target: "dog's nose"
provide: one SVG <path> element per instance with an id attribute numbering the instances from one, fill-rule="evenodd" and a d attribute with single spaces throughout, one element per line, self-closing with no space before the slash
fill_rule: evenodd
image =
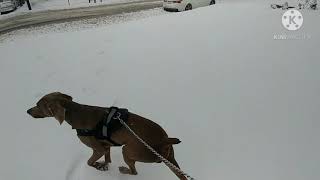
<path id="1" fill-rule="evenodd" d="M 30 109 L 26 111 L 28 112 L 27 113 L 31 115 L 31 111 L 33 110 Z"/>

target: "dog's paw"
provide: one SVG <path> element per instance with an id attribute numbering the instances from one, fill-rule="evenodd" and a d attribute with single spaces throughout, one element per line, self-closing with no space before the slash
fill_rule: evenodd
<path id="1" fill-rule="evenodd" d="M 93 167 L 94 167 L 98 170 L 103 171 L 107 171 L 109 167 L 109 164 L 107 163 L 101 163 L 97 162 L 95 163 L 94 163 Z"/>
<path id="2" fill-rule="evenodd" d="M 120 166 L 119 169 L 120 173 L 125 174 L 137 175 L 137 173 L 132 173 L 130 169 L 126 167 L 122 166 Z"/>

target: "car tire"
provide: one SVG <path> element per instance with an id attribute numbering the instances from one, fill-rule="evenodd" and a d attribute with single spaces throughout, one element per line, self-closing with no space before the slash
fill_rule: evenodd
<path id="1" fill-rule="evenodd" d="M 216 1 L 215 0 L 211 0 L 210 3 L 210 5 L 212 5 L 216 4 Z"/>
<path id="2" fill-rule="evenodd" d="M 186 5 L 185 10 L 186 11 L 192 10 L 192 5 L 190 3 Z"/>

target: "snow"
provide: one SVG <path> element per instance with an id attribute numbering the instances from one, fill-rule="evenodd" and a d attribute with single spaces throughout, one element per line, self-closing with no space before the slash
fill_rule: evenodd
<path id="1" fill-rule="evenodd" d="M 35 104 L 38 99 L 49 92 L 60 91 L 73 96 L 76 102 L 93 105 L 108 106 L 115 105 L 128 108 L 133 112 L 151 119 L 161 125 L 171 137 L 177 137 L 182 140 L 181 144 L 175 146 L 176 158 L 183 170 L 200 180 L 285 180 L 315 180 L 320 178 L 319 164 L 320 160 L 319 123 L 320 113 L 319 35 L 320 26 L 319 11 L 302 11 L 305 22 L 300 30 L 293 32 L 288 31 L 282 27 L 281 18 L 283 11 L 270 9 L 267 2 L 236 3 L 222 3 L 212 7 L 200 8 L 189 12 L 168 14 L 100 27 L 67 32 L 54 32 L 43 34 L 27 34 L 8 41 L 1 41 L 0 48 L 1 114 L 3 123 L 0 130 L 1 152 L 0 172 L 2 179 L 23 180 L 43 179 L 50 180 L 80 180 L 84 179 L 99 180 L 172 180 L 177 178 L 162 164 L 137 163 L 138 176 L 121 175 L 116 167 L 124 165 L 120 148 L 112 148 L 112 163 L 109 172 L 100 172 L 87 166 L 86 162 L 92 152 L 78 140 L 73 130 L 65 122 L 61 127 L 55 119 L 36 120 L 27 115 L 26 110 Z M 274 40 L 276 34 L 299 35 L 307 35 L 308 38 L 296 40 Z"/>
<path id="2" fill-rule="evenodd" d="M 0 36 L 0 42 L 9 41 L 16 39 L 20 37 L 29 36 L 52 33 L 52 32 L 59 33 L 70 32 L 81 31 L 81 30 L 94 28 L 108 25 L 112 25 L 122 23 L 129 21 L 155 16 L 169 13 L 160 8 L 156 8 L 154 9 L 146 10 L 137 12 L 125 13 L 108 16 L 104 16 L 91 18 L 87 18 L 68 22 L 64 22 L 51 24 L 47 24 L 38 26 L 33 26 L 26 29 L 21 29 L 5 33 Z"/>
<path id="3" fill-rule="evenodd" d="M 142 0 L 102 0 L 102 2 L 98 0 L 95 4 L 93 0 L 89 4 L 89 0 L 70 0 L 70 5 L 68 4 L 68 0 L 30 0 L 31 6 L 32 6 L 32 10 L 31 12 L 28 8 L 27 3 L 26 3 L 21 7 L 17 9 L 17 10 L 7 14 L 1 15 L 0 16 L 0 20 L 6 18 L 7 18 L 18 15 L 26 14 L 32 12 L 33 12 L 62 9 L 69 9 L 82 7 L 86 7 L 102 5 L 115 4 L 122 3 L 137 2 Z"/>

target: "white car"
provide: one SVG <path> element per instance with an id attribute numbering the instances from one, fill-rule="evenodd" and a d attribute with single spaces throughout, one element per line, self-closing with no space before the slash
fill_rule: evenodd
<path id="1" fill-rule="evenodd" d="M 0 11 L 1 15 L 2 13 L 16 10 L 19 5 L 17 0 L 0 0 Z"/>
<path id="2" fill-rule="evenodd" d="M 215 4 L 216 2 L 216 0 L 164 0 L 163 5 L 164 10 L 171 11 L 182 11 L 191 10 L 198 7 L 201 7 Z"/>

